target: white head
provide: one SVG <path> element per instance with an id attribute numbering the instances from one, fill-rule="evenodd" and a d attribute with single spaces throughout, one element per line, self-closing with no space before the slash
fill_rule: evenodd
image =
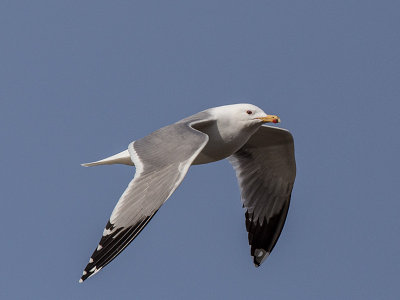
<path id="1" fill-rule="evenodd" d="M 264 123 L 268 123 L 270 122 L 275 123 L 279 123 L 280 121 L 279 117 L 272 115 L 268 115 L 261 109 L 255 105 L 242 103 L 243 104 L 237 104 L 221 106 L 213 108 L 211 112 L 220 120 L 226 123 L 236 124 L 245 127 L 261 126 Z"/>

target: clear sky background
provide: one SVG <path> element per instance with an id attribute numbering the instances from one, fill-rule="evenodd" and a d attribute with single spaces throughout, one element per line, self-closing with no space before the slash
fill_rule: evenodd
<path id="1" fill-rule="evenodd" d="M 5 1 L 0 1 L 0 42 L 1 234 L 0 299 L 365 299 L 399 299 L 400 245 L 399 157 L 400 101 L 400 1 L 310 1 Z M 210 107 L 247 101 L 281 117 L 281 126 L 294 134 L 298 172 L 286 225 L 272 255 L 257 269 L 252 265 L 238 189 L 233 170 L 227 161 L 191 168 L 183 183 L 136 240 L 116 260 L 83 284 L 78 284 L 81 273 L 98 242 L 114 205 L 133 176 L 134 168 L 125 166 L 81 167 L 80 163 L 100 159 L 126 149 L 129 143 L 163 126 Z"/>

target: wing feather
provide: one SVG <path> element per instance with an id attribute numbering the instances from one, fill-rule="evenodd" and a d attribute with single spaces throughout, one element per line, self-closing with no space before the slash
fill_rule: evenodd
<path id="1" fill-rule="evenodd" d="M 288 211 L 293 186 L 296 172 L 293 136 L 287 131 L 279 128 L 267 126 L 262 126 L 249 140 L 241 149 L 228 158 L 235 169 L 241 191 L 241 197 L 243 205 L 245 209 L 246 227 L 249 243 L 251 247 L 251 254 L 254 259 L 254 263 L 257 267 L 266 259 L 274 247 L 279 237 L 284 225 Z"/>
<path id="2" fill-rule="evenodd" d="M 136 167 L 136 173 L 134 178 L 129 184 L 116 205 L 106 226 L 98 246 L 93 253 L 81 277 L 80 283 L 96 273 L 110 262 L 130 244 L 149 222 L 161 206 L 177 188 L 186 174 L 191 164 L 204 147 L 208 141 L 208 136 L 191 126 L 201 123 L 209 122 L 213 120 L 189 120 L 185 122 L 180 122 L 167 126 L 156 131 L 144 138 L 131 143 L 128 148 L 133 162 Z"/>

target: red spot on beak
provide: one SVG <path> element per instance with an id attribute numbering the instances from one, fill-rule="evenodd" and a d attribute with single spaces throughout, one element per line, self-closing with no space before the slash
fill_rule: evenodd
<path id="1" fill-rule="evenodd" d="M 271 122 L 276 123 L 278 123 L 278 121 L 279 120 L 275 119 Z"/>

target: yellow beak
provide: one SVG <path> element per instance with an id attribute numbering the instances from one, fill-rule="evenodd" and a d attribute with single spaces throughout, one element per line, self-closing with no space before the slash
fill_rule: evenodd
<path id="1" fill-rule="evenodd" d="M 280 118 L 278 116 L 274 115 L 268 115 L 265 117 L 263 117 L 255 118 L 260 120 L 264 123 L 278 123 L 280 122 Z"/>

